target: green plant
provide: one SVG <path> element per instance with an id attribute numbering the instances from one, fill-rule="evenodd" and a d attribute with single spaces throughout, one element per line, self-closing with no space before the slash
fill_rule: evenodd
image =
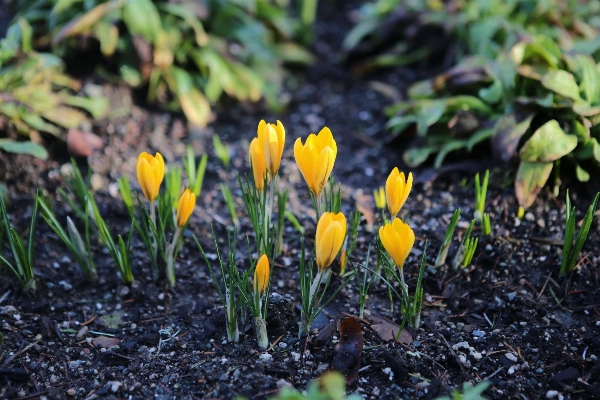
<path id="1" fill-rule="evenodd" d="M 467 383 L 463 383 L 462 389 L 462 393 L 457 388 L 452 391 L 451 397 L 446 396 L 437 398 L 436 400 L 484 400 L 487 398 L 481 395 L 490 385 L 490 382 L 483 381 L 474 386 L 472 386 Z"/>
<path id="2" fill-rule="evenodd" d="M 237 311 L 240 306 L 245 311 L 245 304 L 240 302 L 236 294 L 236 286 L 243 282 L 239 275 L 239 272 L 235 264 L 237 248 L 236 231 L 232 233 L 228 230 L 228 241 L 227 258 L 223 258 L 213 229 L 212 231 L 213 241 L 215 246 L 220 272 L 220 278 L 216 275 L 215 270 L 208 258 L 204 250 L 197 239 L 194 234 L 194 239 L 200 252 L 202 255 L 211 275 L 225 309 L 227 337 L 229 341 L 235 342 L 239 341 L 238 316 Z"/>
<path id="3" fill-rule="evenodd" d="M 306 390 L 306 394 L 303 394 L 294 389 L 289 388 L 285 388 L 276 396 L 269 399 L 273 400 L 359 400 L 363 398 L 358 394 L 346 395 L 345 381 L 345 377 L 338 372 L 334 371 L 324 373 L 318 380 L 311 381 Z"/>
<path id="4" fill-rule="evenodd" d="M 101 75 L 115 75 L 131 86 L 147 89 L 147 100 L 173 110 L 182 110 L 191 122 L 204 126 L 211 118 L 211 103 L 215 103 L 224 95 L 243 101 L 257 101 L 264 97 L 273 110 L 281 107 L 278 95 L 285 73 L 283 63 L 310 63 L 312 58 L 308 52 L 294 42 L 293 24 L 286 8 L 265 0 L 241 2 L 235 0 L 196 2 L 173 2 L 165 0 L 97 0 L 68 2 L 59 0 L 27 0 L 18 2 L 17 17 L 27 20 L 32 25 L 34 37 L 33 47 L 52 45 L 54 51 L 62 56 L 79 51 L 83 38 L 98 44 L 101 55 L 111 60 L 114 67 L 110 70 L 99 68 Z"/>
<path id="5" fill-rule="evenodd" d="M 34 256 L 35 228 L 37 216 L 38 200 L 36 196 L 28 231 L 28 242 L 26 247 L 21 237 L 12 226 L 8 216 L 3 196 L 0 196 L 0 209 L 2 224 L 0 228 L 3 237 L 5 229 L 7 236 L 7 240 L 13 260 L 12 264 L 4 255 L 0 255 L 0 266 L 3 264 L 7 266 L 18 280 L 21 287 L 25 292 L 35 292 L 36 286 L 33 268 L 35 264 Z M 0 239 L 0 246 L 4 245 Z"/>
<path id="6" fill-rule="evenodd" d="M 461 244 L 457 250 L 453 262 L 453 268 L 458 269 L 462 266 L 463 268 L 467 266 L 471 263 L 473 255 L 476 249 L 478 242 L 478 238 L 472 238 L 471 234 L 475 224 L 475 219 L 473 219 L 463 237 Z"/>
<path id="7" fill-rule="evenodd" d="M 224 199 L 232 219 L 233 224 L 237 227 L 239 227 L 240 223 L 236 213 L 235 204 L 230 188 L 221 182 L 220 186 Z"/>
<path id="8" fill-rule="evenodd" d="M 203 154 L 197 168 L 194 153 L 192 148 L 189 144 L 187 147 L 187 153 L 184 166 L 185 166 L 186 173 L 190 190 L 194 193 L 196 197 L 200 196 L 202 186 L 206 169 L 208 158 L 207 154 Z"/>
<path id="9" fill-rule="evenodd" d="M 400 1 L 381 0 L 364 8 L 364 19 L 347 38 L 346 46 L 355 47 L 362 39 L 377 38 L 383 21 L 413 14 L 412 21 L 421 26 L 439 26 L 456 37 L 458 47 L 456 65 L 439 75 L 413 85 L 408 90 L 409 98 L 388 108 L 389 121 L 387 126 L 391 133 L 416 132 L 420 143 L 403 154 L 409 166 L 419 165 L 435 155 L 434 165 L 439 168 L 448 154 L 455 152 L 470 152 L 479 145 L 490 143 L 495 153 L 505 161 L 520 160 L 515 185 L 517 198 L 522 209 L 529 207 L 548 180 L 554 166 L 556 178 L 559 172 L 585 182 L 600 165 L 599 127 L 600 103 L 600 73 L 595 65 L 600 55 L 600 43 L 596 39 L 600 31 L 591 18 L 599 4 L 564 1 L 537 2 L 533 0 L 495 1 L 478 0 L 449 5 L 438 2 L 407 2 L 403 9 Z M 395 49 L 409 50 L 401 40 Z"/>
<path id="10" fill-rule="evenodd" d="M 426 253 L 428 242 L 426 241 L 419 266 L 417 282 L 415 289 L 414 295 L 411 297 L 408 291 L 408 285 L 404 284 L 403 274 L 396 266 L 394 262 L 390 260 L 390 257 L 385 253 L 384 248 L 380 247 L 378 241 L 378 250 L 382 256 L 377 260 L 383 260 L 384 267 L 378 267 L 379 270 L 384 269 L 386 273 L 386 276 L 390 276 L 400 283 L 400 294 L 390 281 L 380 276 L 380 277 L 388 287 L 390 291 L 394 293 L 400 301 L 401 309 L 400 309 L 403 316 L 403 321 L 397 335 L 399 335 L 406 322 L 411 326 L 416 328 L 420 327 L 420 323 L 423 295 L 422 280 L 427 261 L 426 257 Z"/>
<path id="11" fill-rule="evenodd" d="M 301 251 L 299 267 L 299 282 L 301 297 L 301 319 L 299 327 L 299 337 L 307 334 L 314 320 L 326 305 L 333 300 L 337 294 L 350 280 L 356 272 L 347 273 L 339 287 L 328 298 L 324 298 L 331 281 L 331 274 L 327 274 L 327 278 L 324 287 L 320 289 L 325 273 L 320 268 L 315 276 L 314 271 L 314 262 L 313 258 L 307 261 L 306 257 L 304 237 L 302 238 Z"/>
<path id="12" fill-rule="evenodd" d="M 454 213 L 446 230 L 443 242 L 441 246 L 435 263 L 435 267 L 438 267 L 444 264 L 446 259 L 451 242 L 454 232 L 457 223 L 460 218 L 460 208 L 454 211 Z"/>
<path id="13" fill-rule="evenodd" d="M 567 272 L 573 271 L 577 263 L 578 258 L 587 238 L 594 216 L 595 211 L 600 197 L 600 192 L 595 195 L 586 213 L 576 238 L 575 237 L 576 213 L 575 207 L 572 207 L 568 190 L 567 189 L 566 200 L 566 210 L 565 229 L 563 241 L 563 245 L 562 260 L 560 270 L 561 275 Z"/>
<path id="14" fill-rule="evenodd" d="M 71 93 L 81 90 L 81 84 L 63 74 L 63 63 L 58 57 L 47 53 L 38 53 L 32 50 L 33 29 L 26 19 L 18 17 L 9 28 L 6 37 L 0 41 L 0 123 L 6 124 L 8 128 L 5 132 L 14 132 L 29 137 L 39 136 L 38 131 L 61 137 L 61 128 L 76 128 L 88 118 L 79 109 L 87 111 L 95 118 L 102 118 L 109 104 L 105 98 L 93 98 L 76 96 Z M 10 152 L 23 153 L 46 159 L 48 155 L 43 146 L 30 140 L 20 141 L 14 136 L 0 139 L 0 149 Z"/>
<path id="15" fill-rule="evenodd" d="M 363 274 L 362 278 L 359 282 L 359 318 L 364 318 L 364 314 L 365 304 L 369 289 L 374 280 L 375 274 L 370 271 L 368 267 L 370 257 L 371 249 L 370 244 L 369 246 L 363 267 Z"/>
<path id="16" fill-rule="evenodd" d="M 67 227 L 66 231 L 60 223 L 52 210 L 50 202 L 42 192 L 39 192 L 37 196 L 41 215 L 48 225 L 59 237 L 67 247 L 75 258 L 82 269 L 87 279 L 92 282 L 97 281 L 97 272 L 93 260 L 93 255 L 91 251 L 90 244 L 89 219 L 87 216 L 88 209 L 86 207 L 86 214 L 83 219 L 84 223 L 85 243 L 71 218 L 67 216 Z"/>
<path id="17" fill-rule="evenodd" d="M 225 168 L 229 168 L 230 162 L 230 158 L 229 147 L 223 143 L 218 135 L 213 135 L 212 137 L 215 154 L 221 162 Z"/>

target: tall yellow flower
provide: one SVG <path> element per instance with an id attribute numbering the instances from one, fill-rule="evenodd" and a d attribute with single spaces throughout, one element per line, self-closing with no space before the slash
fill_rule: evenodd
<path id="1" fill-rule="evenodd" d="M 267 288 L 269 282 L 270 272 L 270 267 L 268 258 L 266 254 L 263 254 L 258 261 L 255 269 L 254 276 L 254 291 L 259 293 L 260 297 L 263 296 Z"/>
<path id="2" fill-rule="evenodd" d="M 317 225 L 315 244 L 316 252 L 316 262 L 320 270 L 323 270 L 331 264 L 340 250 L 345 239 L 347 227 L 345 216 L 341 213 L 325 212 L 320 218 Z"/>
<path id="3" fill-rule="evenodd" d="M 391 223 L 386 224 L 379 229 L 379 236 L 382 243 L 387 252 L 389 253 L 396 265 L 400 268 L 402 268 L 414 244 L 415 236 L 413 231 L 408 224 L 403 223 L 399 218 L 395 218 Z"/>
<path id="4" fill-rule="evenodd" d="M 329 128 L 325 127 L 316 135 L 310 133 L 304 145 L 299 137 L 294 144 L 294 154 L 296 162 L 309 188 L 315 196 L 319 195 L 323 189 L 330 175 L 334 165 L 337 154 L 337 145 Z"/>
<path id="5" fill-rule="evenodd" d="M 267 166 L 265 156 L 259 138 L 255 138 L 250 142 L 249 152 L 249 156 L 253 173 L 254 180 L 256 188 L 260 190 L 264 189 L 265 178 L 267 175 Z"/>
<path id="6" fill-rule="evenodd" d="M 267 170 L 271 176 L 275 176 L 277 174 L 279 169 L 285 142 L 285 129 L 282 123 L 278 120 L 276 124 L 267 123 L 263 120 L 261 120 L 258 126 L 257 133 L 258 138 L 262 146 L 266 163 Z"/>
<path id="7" fill-rule="evenodd" d="M 187 222 L 194 209 L 196 202 L 196 198 L 195 194 L 188 189 L 186 189 L 179 199 L 177 208 L 176 213 L 176 218 L 178 227 L 183 227 Z"/>
<path id="8" fill-rule="evenodd" d="M 389 176 L 386 182 L 386 188 L 385 192 L 389 211 L 393 220 L 396 216 L 404 204 L 409 194 L 412 187 L 413 179 L 412 173 L 408 173 L 408 179 L 406 179 L 405 174 L 400 172 L 396 166 Z"/>
<path id="9" fill-rule="evenodd" d="M 145 196 L 152 202 L 157 198 L 160 186 L 164 177 L 164 172 L 165 168 L 164 164 L 164 160 L 161 154 L 157 152 L 155 157 L 145 152 L 143 152 L 138 157 L 136 165 L 136 172 L 139 184 Z"/>

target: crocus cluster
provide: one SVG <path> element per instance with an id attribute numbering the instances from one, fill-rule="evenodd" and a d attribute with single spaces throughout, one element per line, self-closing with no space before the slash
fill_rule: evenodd
<path id="1" fill-rule="evenodd" d="M 144 195 L 150 201 L 150 223 L 152 224 L 151 231 L 158 232 L 158 226 L 164 227 L 169 225 L 165 220 L 160 225 L 156 223 L 156 203 L 159 198 L 160 187 L 165 175 L 165 165 L 164 160 L 161 154 L 157 152 L 155 157 L 143 151 L 139 156 L 136 165 L 136 170 L 138 181 Z M 176 229 L 170 242 L 165 239 L 160 244 L 157 237 L 153 234 L 154 249 L 148 249 L 156 254 L 158 249 L 157 246 L 164 246 L 165 251 L 166 273 L 167 278 L 171 286 L 175 286 L 174 263 L 175 255 L 179 245 L 179 240 L 194 209 L 196 202 L 196 195 L 187 188 L 180 197 L 175 211 L 174 209 Z M 159 232 L 159 237 L 164 238 L 164 232 Z"/>

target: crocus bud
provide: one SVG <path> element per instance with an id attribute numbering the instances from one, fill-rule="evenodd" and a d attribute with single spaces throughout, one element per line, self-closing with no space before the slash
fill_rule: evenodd
<path id="1" fill-rule="evenodd" d="M 380 209 L 384 209 L 386 205 L 386 200 L 385 191 L 383 187 L 379 187 L 381 188 L 374 190 L 373 194 L 376 207 L 376 208 Z"/>
<path id="2" fill-rule="evenodd" d="M 270 267 L 268 258 L 266 254 L 263 254 L 258 261 L 255 269 L 254 276 L 254 291 L 258 293 L 261 298 L 264 294 L 268 286 L 270 274 Z"/>
<path id="3" fill-rule="evenodd" d="M 267 175 L 267 167 L 263 149 L 260 142 L 259 138 L 255 138 L 250 142 L 249 152 L 249 156 L 253 173 L 254 180 L 256 188 L 260 190 L 264 189 L 265 178 Z"/>
<path id="4" fill-rule="evenodd" d="M 340 250 L 345 238 L 347 229 L 345 216 L 341 213 L 325 212 L 320 218 L 317 225 L 315 244 L 316 252 L 316 263 L 320 270 L 323 270 L 331 264 Z"/>
<path id="5" fill-rule="evenodd" d="M 304 145 L 299 137 L 294 144 L 294 156 L 297 164 L 309 188 L 315 196 L 319 195 L 323 189 L 330 175 L 334 165 L 337 154 L 337 145 L 329 128 L 325 127 L 316 135 L 310 133 Z"/>
<path id="6" fill-rule="evenodd" d="M 413 178 L 412 173 L 409 173 L 407 180 L 404 173 L 400 173 L 397 167 L 395 167 L 387 179 L 385 192 L 387 201 L 388 209 L 393 219 L 397 215 L 401 208 L 404 204 L 409 194 L 412 187 Z"/>
<path id="7" fill-rule="evenodd" d="M 139 184 L 144 194 L 150 201 L 154 201 L 158 195 L 160 186 L 164 177 L 164 172 L 165 168 L 164 164 L 164 160 L 161 154 L 157 152 L 155 157 L 145 152 L 144 152 L 139 155 L 136 166 L 136 172 Z"/>
<path id="8" fill-rule="evenodd" d="M 415 236 L 413 231 L 408 224 L 403 223 L 399 218 L 395 218 L 391 223 L 386 224 L 379 229 L 379 237 L 384 247 L 398 267 L 402 268 L 414 244 Z"/>
<path id="9" fill-rule="evenodd" d="M 261 120 L 258 126 L 257 135 L 263 149 L 267 169 L 271 176 L 275 176 L 278 172 L 279 169 L 285 142 L 285 129 L 282 123 L 278 120 L 276 124 L 267 123 L 263 120 Z"/>
<path id="10" fill-rule="evenodd" d="M 187 222 L 194 209 L 196 201 L 196 195 L 188 189 L 186 189 L 179 199 L 176 214 L 176 218 L 178 227 L 183 227 Z"/>

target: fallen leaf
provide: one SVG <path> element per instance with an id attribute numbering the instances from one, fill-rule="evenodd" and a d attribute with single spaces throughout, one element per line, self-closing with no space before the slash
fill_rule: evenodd
<path id="1" fill-rule="evenodd" d="M 353 197 L 354 197 L 358 211 L 362 213 L 367 223 L 366 230 L 372 233 L 375 220 L 375 216 L 373 211 L 375 206 L 374 201 L 372 194 L 366 194 L 361 190 L 357 190 Z"/>
<path id="2" fill-rule="evenodd" d="M 103 140 L 98 136 L 92 133 L 75 129 L 69 129 L 66 141 L 69 154 L 78 157 L 88 157 L 96 150 L 103 148 Z"/>
<path id="3" fill-rule="evenodd" d="M 353 383 L 357 378 L 360 367 L 360 360 L 364 342 L 362 331 L 359 323 L 354 317 L 348 317 L 340 325 L 339 329 L 340 339 L 335 349 L 335 356 L 330 369 L 338 371 L 344 374 L 348 385 Z"/>
<path id="4" fill-rule="evenodd" d="M 379 336 L 382 340 L 387 341 L 395 340 L 399 330 L 400 326 L 386 318 L 375 314 L 370 316 L 370 321 L 373 323 L 371 327 Z M 399 339 L 398 337 L 398 342 L 405 344 L 409 344 L 413 342 L 413 338 L 411 334 L 405 329 L 401 333 Z"/>
<path id="5" fill-rule="evenodd" d="M 120 343 L 120 339 L 116 338 L 103 336 L 100 336 L 93 339 L 91 343 L 95 346 L 98 346 L 104 348 L 110 348 Z"/>

